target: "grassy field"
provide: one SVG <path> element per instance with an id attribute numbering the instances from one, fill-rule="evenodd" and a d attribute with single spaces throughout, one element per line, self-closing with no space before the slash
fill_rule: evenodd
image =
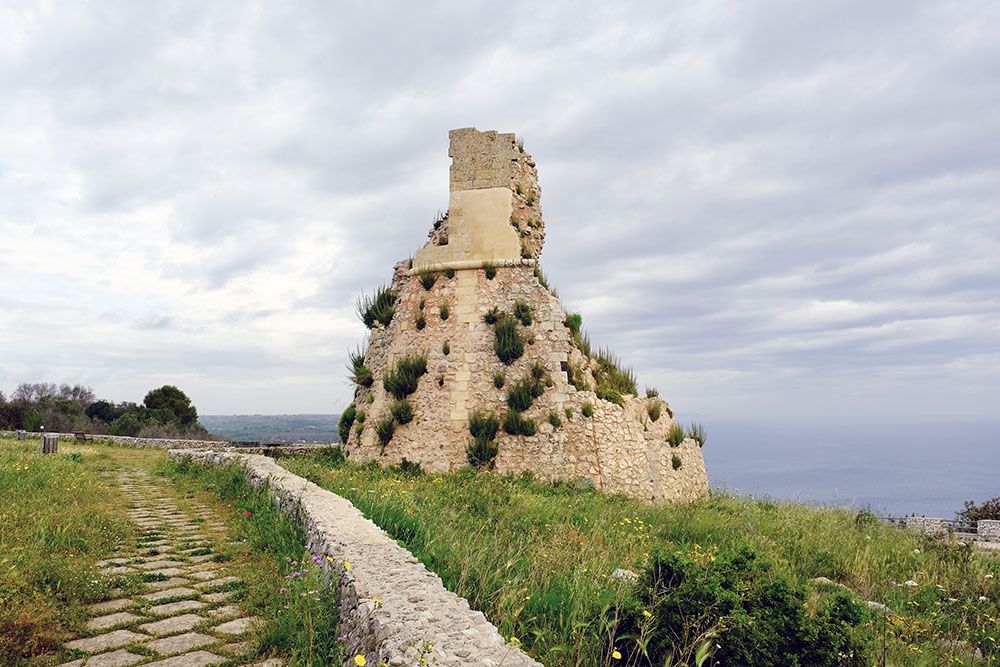
<path id="1" fill-rule="evenodd" d="M 346 497 L 440 575 L 448 588 L 467 598 L 509 637 L 547 665 L 745 664 L 764 665 L 897 665 L 994 664 L 1000 661 L 1000 558 L 974 554 L 968 547 L 937 542 L 878 524 L 868 514 L 790 504 L 752 501 L 724 495 L 686 506 L 650 507 L 622 497 L 486 474 L 423 475 L 336 462 L 334 458 L 280 459 L 284 466 Z M 640 575 L 635 585 L 612 575 L 619 567 Z M 890 612 L 867 606 L 866 601 L 884 603 Z M 973 654 L 977 646 L 986 656 L 978 663 Z M 812 581 L 822 576 L 833 583 Z"/>
<path id="2" fill-rule="evenodd" d="M 60 646 L 79 634 L 86 620 L 83 605 L 138 591 L 142 581 L 135 575 L 107 576 L 96 565 L 96 561 L 135 546 L 138 533 L 127 517 L 127 503 L 114 482 L 117 471 L 137 468 L 151 472 L 165 494 L 174 498 L 180 507 L 193 500 L 208 506 L 229 522 L 234 543 L 212 545 L 218 559 L 226 561 L 226 568 L 245 582 L 235 599 L 250 612 L 266 620 L 260 638 L 259 656 L 278 655 L 288 657 L 293 665 L 328 665 L 340 660 L 340 648 L 336 639 L 336 601 L 303 550 L 301 533 L 274 509 L 264 493 L 249 488 L 239 470 L 178 466 L 165 462 L 163 451 L 60 443 L 59 455 L 38 456 L 38 441 L 19 442 L 0 438 L 0 664 L 53 665 L 71 657 Z"/>

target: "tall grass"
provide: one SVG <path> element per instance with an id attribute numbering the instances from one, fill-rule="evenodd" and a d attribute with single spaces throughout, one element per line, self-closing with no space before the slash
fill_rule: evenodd
<path id="1" fill-rule="evenodd" d="M 0 439 L 0 664 L 7 658 L 14 662 L 57 652 L 73 626 L 82 621 L 82 605 L 108 598 L 112 588 L 123 583 L 120 579 L 99 574 L 94 561 L 112 554 L 134 536 L 133 529 L 125 513 L 125 504 L 115 488 L 97 474 L 97 463 L 103 458 L 98 449 L 62 445 L 60 454 L 42 457 L 36 453 L 37 441 L 26 443 Z"/>
<path id="2" fill-rule="evenodd" d="M 611 655 L 615 649 L 634 660 L 637 640 L 620 634 L 624 617 L 645 618 L 640 612 L 649 604 L 641 592 L 610 576 L 618 567 L 645 575 L 658 557 L 680 559 L 690 576 L 710 580 L 721 572 L 715 562 L 731 568 L 748 548 L 757 554 L 761 582 L 746 589 L 719 590 L 720 600 L 741 600 L 763 618 L 787 611 L 767 608 L 745 596 L 764 591 L 780 592 L 766 581 L 785 582 L 795 591 L 807 591 L 803 612 L 820 625 L 837 622 L 824 616 L 844 589 L 810 581 L 821 575 L 849 587 L 851 599 L 884 602 L 894 614 L 862 610 L 855 640 L 873 656 L 885 648 L 890 665 L 947 664 L 950 649 L 941 642 L 947 638 L 967 641 L 982 649 L 988 661 L 1000 659 L 995 642 L 1000 641 L 996 620 L 1000 615 L 1000 560 L 875 523 L 857 520 L 853 512 L 786 503 L 763 502 L 723 495 L 685 506 L 654 506 L 565 484 L 539 484 L 526 479 L 468 472 L 408 478 L 392 471 L 349 465 L 332 468 L 304 458 L 282 460 L 283 465 L 348 498 L 440 576 L 448 588 L 466 597 L 509 637 L 516 636 L 533 656 L 550 666 L 620 664 Z M 705 618 L 715 630 L 714 642 L 725 644 L 740 619 L 713 606 Z M 775 655 L 766 664 L 796 664 L 794 657 Z M 694 619 L 706 611 L 696 606 L 677 610 Z M 901 585 L 911 579 L 917 586 Z"/>
<path id="3" fill-rule="evenodd" d="M 427 371 L 427 354 L 418 355 L 411 355 L 401 358 L 394 367 L 385 373 L 383 379 L 383 385 L 386 391 L 390 392 L 396 399 L 403 399 L 413 393 L 417 388 L 419 380 Z"/>
<path id="4" fill-rule="evenodd" d="M 357 310 L 360 317 L 366 327 L 371 328 L 378 322 L 387 327 L 395 314 L 396 294 L 389 286 L 382 285 L 378 288 L 373 295 L 362 295 L 357 304 Z"/>
<path id="5" fill-rule="evenodd" d="M 499 360 L 503 363 L 508 365 L 524 355 L 525 338 L 519 329 L 517 320 L 508 313 L 500 313 L 497 317 L 494 324 L 494 350 Z"/>

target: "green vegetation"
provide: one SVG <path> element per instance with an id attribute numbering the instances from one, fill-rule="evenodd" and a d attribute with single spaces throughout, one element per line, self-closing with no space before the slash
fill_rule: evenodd
<path id="1" fill-rule="evenodd" d="M 581 408 L 581 413 L 583 416 L 588 418 L 593 416 L 594 412 L 594 408 L 593 404 L 589 402 L 585 402 Z"/>
<path id="2" fill-rule="evenodd" d="M 558 428 L 562 426 L 562 420 L 559 415 L 555 412 L 550 412 L 548 419 L 549 423 L 555 428 Z"/>
<path id="3" fill-rule="evenodd" d="M 450 312 L 449 308 L 447 303 L 442 303 L 439 308 L 439 315 L 442 320 L 446 320 L 449 318 Z"/>
<path id="4" fill-rule="evenodd" d="M 350 359 L 349 369 L 352 381 L 359 387 L 370 387 L 374 381 L 373 373 L 365 365 L 366 350 L 359 348 L 349 353 Z"/>
<path id="5" fill-rule="evenodd" d="M 492 264 L 487 263 L 483 266 L 486 277 L 489 281 L 495 278 L 497 272 L 497 268 Z"/>
<path id="6" fill-rule="evenodd" d="M 558 291 L 549 285 L 549 280 L 537 263 L 534 269 L 534 274 L 540 285 L 548 291 L 551 295 L 558 297 Z"/>
<path id="7" fill-rule="evenodd" d="M 513 435 L 533 436 L 538 431 L 535 422 L 518 411 L 512 410 L 505 415 L 503 423 L 503 428 L 506 433 Z"/>
<path id="8" fill-rule="evenodd" d="M 667 433 L 667 440 L 670 446 L 675 448 L 681 445 L 686 437 L 686 434 L 683 428 L 679 424 L 673 423 Z"/>
<path id="9" fill-rule="evenodd" d="M 112 588 L 129 585 L 128 578 L 100 575 L 95 560 L 106 557 L 135 535 L 125 513 L 125 503 L 112 486 L 97 474 L 97 466 L 107 459 L 92 447 L 71 447 L 63 443 L 59 454 L 40 457 L 37 453 L 38 441 L 17 442 L 0 438 L 0 662 L 10 658 L 12 663 L 60 651 L 62 642 L 71 638 L 70 630 L 83 622 L 83 605 L 110 598 Z"/>
<path id="10" fill-rule="evenodd" d="M 484 414 L 477 410 L 471 414 L 469 421 L 469 429 L 473 439 L 466 452 L 469 463 L 475 468 L 492 467 L 493 463 L 498 451 L 495 439 L 500 427 L 499 420 L 494 414 Z"/>
<path id="11" fill-rule="evenodd" d="M 659 391 L 655 388 L 651 388 L 647 387 L 645 391 L 647 399 L 653 399 L 659 397 Z"/>
<path id="12" fill-rule="evenodd" d="M 545 385 L 538 379 L 531 375 L 529 375 L 509 387 L 507 394 L 507 403 L 511 410 L 518 412 L 522 412 L 529 409 L 535 398 L 539 397 L 544 393 Z"/>
<path id="13" fill-rule="evenodd" d="M 412 355 L 400 359 L 392 369 L 386 372 L 383 378 L 383 385 L 386 391 L 390 392 L 396 399 L 404 399 L 414 392 L 417 388 L 419 380 L 427 371 L 427 355 Z"/>
<path id="14" fill-rule="evenodd" d="M 454 278 L 455 274 L 455 270 L 453 268 L 449 268 L 445 270 L 445 274 L 446 278 L 450 279 Z"/>
<path id="15" fill-rule="evenodd" d="M 533 310 L 531 306 L 522 300 L 519 300 L 515 302 L 513 309 L 513 316 L 524 326 L 530 326 L 533 321 Z"/>
<path id="16" fill-rule="evenodd" d="M 568 381 L 577 391 L 586 391 L 590 389 L 589 384 L 586 379 L 583 370 L 574 364 L 568 362 L 564 364 L 564 371 L 566 372 Z"/>
<path id="17" fill-rule="evenodd" d="M 623 394 L 638 395 L 635 377 L 631 369 L 622 369 L 618 358 L 608 350 L 601 349 L 595 358 L 597 365 L 597 369 L 594 374 L 596 383 L 595 392 L 598 398 L 612 402 L 624 406 Z"/>
<path id="18" fill-rule="evenodd" d="M 383 285 L 378 288 L 374 295 L 362 295 L 357 304 L 357 311 L 362 321 L 369 329 L 373 328 L 376 322 L 380 323 L 384 326 L 388 326 L 395 314 L 396 294 L 390 287 Z"/>
<path id="19" fill-rule="evenodd" d="M 676 454 L 672 454 L 671 460 L 672 468 L 676 470 L 680 469 L 682 464 L 681 458 Z"/>
<path id="20" fill-rule="evenodd" d="M 495 353 L 502 363 L 510 365 L 524 354 L 525 339 L 518 327 L 517 320 L 509 314 L 501 312 L 496 314 L 493 325 L 495 338 L 494 345 Z M 486 318 L 490 318 L 493 314 L 492 312 L 487 314 Z"/>
<path id="21" fill-rule="evenodd" d="M 340 417 L 338 425 L 338 433 L 341 443 L 346 443 L 348 439 L 351 428 L 355 420 L 357 411 L 355 404 L 352 401 L 344 410 Z"/>
<path id="22" fill-rule="evenodd" d="M 382 418 L 376 423 L 376 433 L 378 436 L 382 450 L 387 446 L 393 437 L 396 425 L 396 422 L 393 416 L 389 415 Z"/>
<path id="23" fill-rule="evenodd" d="M 591 347 L 589 338 L 582 330 L 582 316 L 578 313 L 572 313 L 567 315 L 564 321 L 564 325 L 570 330 L 570 337 L 572 342 L 583 354 L 589 358 L 591 354 Z"/>
<path id="24" fill-rule="evenodd" d="M 443 342 L 442 347 L 442 353 L 446 356 L 450 354 L 450 347 L 449 340 L 448 342 L 447 340 Z"/>
<path id="25" fill-rule="evenodd" d="M 505 378 L 503 373 L 499 370 L 494 372 L 493 378 L 493 382 L 494 386 L 498 389 L 502 388 L 505 384 Z"/>
<path id="26" fill-rule="evenodd" d="M 331 468 L 305 458 L 281 460 L 288 468 L 346 497 L 442 578 L 446 586 L 484 612 L 506 637 L 517 637 L 529 653 L 547 665 L 693 665 L 695 651 L 715 650 L 709 665 L 868 665 L 879 662 L 884 647 L 888 665 L 947 665 L 956 649 L 944 643 L 946 639 L 964 640 L 984 651 L 986 665 L 999 659 L 1000 559 L 857 518 L 853 512 L 750 500 L 721 495 L 688 505 L 655 506 L 566 484 L 551 485 L 472 471 L 408 478 L 394 471 L 351 465 Z M 640 575 L 634 585 L 610 575 L 620 567 Z M 886 604 L 894 613 L 866 609 L 865 599 Z M 824 576 L 848 588 L 811 581 Z"/>
<path id="27" fill-rule="evenodd" d="M 328 577 L 317 564 L 319 555 L 306 554 L 304 534 L 281 513 L 270 499 L 266 488 L 254 489 L 246 482 L 244 470 L 236 466 L 210 467 L 195 464 L 161 462 L 155 470 L 188 495 L 215 506 L 220 515 L 233 517 L 229 523 L 237 542 L 224 555 L 231 561 L 227 567 L 236 571 L 246 584 L 241 603 L 251 609 L 265 624 L 260 636 L 259 657 L 277 653 L 288 657 L 290 664 L 315 667 L 344 663 L 343 642 L 337 641 L 339 616 L 336 589 L 328 586 Z M 326 465 L 340 465 L 343 461 L 341 448 L 331 448 L 330 452 L 319 457 Z"/>
<path id="28" fill-rule="evenodd" d="M 957 513 L 957 517 L 960 521 L 964 521 L 973 524 L 981 520 L 1000 520 L 1000 497 L 995 497 L 978 505 L 974 501 L 970 500 L 964 503 L 964 509 Z"/>
<path id="29" fill-rule="evenodd" d="M 707 439 L 706 433 L 702 424 L 693 422 L 689 426 L 686 436 L 698 443 L 699 447 L 703 447 Z"/>
<path id="30" fill-rule="evenodd" d="M 483 319 L 486 324 L 491 325 L 496 324 L 502 314 L 502 313 L 497 307 L 493 307 L 484 315 Z"/>
<path id="31" fill-rule="evenodd" d="M 651 421 L 656 422 L 662 414 L 663 404 L 659 399 L 652 399 L 647 405 L 647 413 Z"/>
<path id="32" fill-rule="evenodd" d="M 418 279 L 425 290 L 430 290 L 436 282 L 437 277 L 437 273 L 432 271 L 423 271 L 418 274 Z"/>
<path id="33" fill-rule="evenodd" d="M 413 407 L 409 400 L 405 399 L 397 400 L 390 406 L 390 411 L 397 424 L 404 425 L 412 421 L 414 414 Z"/>
<path id="34" fill-rule="evenodd" d="M 426 326 L 426 319 L 422 311 L 416 314 L 415 319 L 415 325 L 417 330 L 423 330 Z"/>

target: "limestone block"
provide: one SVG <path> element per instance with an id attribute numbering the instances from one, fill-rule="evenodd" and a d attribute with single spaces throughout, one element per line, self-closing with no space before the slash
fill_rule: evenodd
<path id="1" fill-rule="evenodd" d="M 977 531 L 979 536 L 991 541 L 1000 542 L 1000 521 L 996 520 L 979 520 L 977 523 Z"/>

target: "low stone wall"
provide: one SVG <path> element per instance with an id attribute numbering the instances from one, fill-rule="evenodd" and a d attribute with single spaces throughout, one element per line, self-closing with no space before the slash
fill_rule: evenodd
<path id="1" fill-rule="evenodd" d="M 123 436 L 88 434 L 87 439 L 97 442 L 104 442 L 127 447 L 153 447 L 167 449 L 181 449 L 227 446 L 226 441 L 212 441 L 177 439 L 143 438 Z M 20 432 L 20 437 L 18 431 L 0 431 L 0 437 L 21 439 L 28 438 L 38 439 L 43 434 L 32 432 Z M 74 440 L 76 435 L 72 433 L 48 433 L 48 435 L 54 435 L 61 439 Z"/>
<path id="2" fill-rule="evenodd" d="M 979 520 L 977 523 L 977 534 L 986 540 L 1000 542 L 1000 520 Z"/>
<path id="3" fill-rule="evenodd" d="M 948 521 L 942 518 L 926 517 L 905 517 L 905 526 L 909 529 L 925 533 L 931 536 L 948 534 Z"/>
<path id="4" fill-rule="evenodd" d="M 256 487 L 267 484 L 276 505 L 301 525 L 307 535 L 307 547 L 338 579 L 340 594 L 341 632 L 346 638 L 349 665 L 358 654 L 365 656 L 367 665 L 488 665 L 512 667 L 540 664 L 506 641 L 481 612 L 471 610 L 466 600 L 446 590 L 439 578 L 358 511 L 349 501 L 285 470 L 268 457 L 251 454 L 205 450 L 172 450 L 167 453 L 171 460 L 190 460 L 209 465 L 239 464 L 245 467 L 250 483 Z"/>

